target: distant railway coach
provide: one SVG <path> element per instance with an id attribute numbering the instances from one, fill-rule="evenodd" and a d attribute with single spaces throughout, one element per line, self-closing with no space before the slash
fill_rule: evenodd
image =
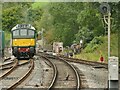
<path id="1" fill-rule="evenodd" d="M 53 52 L 59 54 L 63 52 L 63 42 L 54 42 L 53 45 Z"/>
<path id="2" fill-rule="evenodd" d="M 28 24 L 20 24 L 16 25 L 16 26 L 12 28 L 11 32 L 12 36 L 12 52 L 14 56 L 20 59 L 21 58 L 31 58 L 35 55 L 36 51 L 35 49 L 36 45 L 36 33 L 35 29 L 32 25 Z"/>
<path id="3" fill-rule="evenodd" d="M 4 52 L 5 44 L 5 36 L 4 31 L 0 30 L 0 53 L 2 57 L 4 56 Z"/>

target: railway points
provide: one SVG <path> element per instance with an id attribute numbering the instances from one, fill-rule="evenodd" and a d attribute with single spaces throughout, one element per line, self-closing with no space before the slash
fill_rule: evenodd
<path id="1" fill-rule="evenodd" d="M 1 79 L 1 80 L 3 84 L 2 88 L 4 89 L 11 90 L 15 88 L 21 83 L 25 80 L 23 79 L 26 79 L 32 71 L 33 67 L 34 69 L 34 64 L 33 60 L 30 60 L 30 62 L 26 64 L 21 64 L 17 67 L 15 68 L 17 69 L 13 69 L 15 70 L 10 73 L 8 73 L 10 74 L 6 76 L 5 74 L 4 78 Z"/>
<path id="2" fill-rule="evenodd" d="M 39 52 L 38 55 L 33 58 L 34 64 L 35 62 L 33 72 L 30 73 L 28 77 L 24 78 L 24 80 L 20 80 L 20 78 L 18 77 L 22 76 L 18 74 L 18 76 L 12 77 L 8 75 L 9 76 L 3 79 L 5 79 L 4 81 L 8 79 L 12 80 L 23 81 L 19 83 L 20 84 L 16 86 L 14 81 L 14 85 L 9 86 L 9 88 L 14 88 L 12 87 L 21 88 L 44 88 L 42 89 L 49 88 L 47 89 L 56 88 L 67 88 L 71 87 L 71 88 L 75 88 L 75 85 L 76 84 L 72 84 L 74 81 L 73 77 L 75 77 L 74 74 L 72 78 L 72 74 L 75 73 L 75 70 L 74 72 L 69 71 L 71 66 L 68 67 L 67 64 L 63 64 L 63 63 L 68 62 L 77 70 L 80 81 L 79 85 L 81 85 L 80 88 L 93 88 L 91 87 L 97 88 L 99 84 L 100 85 L 99 88 L 102 87 L 102 89 L 107 89 L 107 81 L 106 83 L 107 75 L 107 71 L 106 64 L 93 62 L 81 60 L 59 56 L 52 55 L 51 53 Z M 26 69 L 22 66 L 26 65 L 31 62 L 27 60 L 20 60 L 19 62 L 20 68 L 21 66 L 20 72 L 21 70 L 22 69 Z M 7 61 L 3 63 L 6 63 L 8 66 L 10 62 L 13 62 L 13 60 Z M 90 69 L 89 72 L 85 72 L 89 69 Z M 26 66 L 29 68 L 32 66 L 30 65 L 31 66 Z M 100 77 L 103 76 L 103 77 L 101 80 Z M 62 72 L 64 74 L 61 74 L 61 70 Z M 101 74 L 98 73 L 101 71 Z M 56 73 L 54 72 L 56 69 Z M 53 65 L 50 64 L 53 63 Z M 69 83 L 66 82 L 69 81 Z M 66 83 L 66 85 L 63 84 Z M 90 75 L 87 74 L 89 73 Z M 64 67 L 64 71 L 63 69 Z M 52 80 L 53 78 L 53 82 Z M 58 78 L 58 82 L 57 80 Z M 73 87 L 71 86 L 73 85 Z M 76 88 L 78 90 L 80 89 L 78 89 Z M 96 76 L 93 76 L 94 75 Z"/>

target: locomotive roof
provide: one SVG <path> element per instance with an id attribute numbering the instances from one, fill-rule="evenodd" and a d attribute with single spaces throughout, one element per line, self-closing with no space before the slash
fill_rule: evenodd
<path id="1" fill-rule="evenodd" d="M 35 30 L 35 28 L 30 24 L 18 24 L 14 27 L 13 27 L 11 31 L 12 31 L 16 29 L 28 28 L 31 29 Z"/>

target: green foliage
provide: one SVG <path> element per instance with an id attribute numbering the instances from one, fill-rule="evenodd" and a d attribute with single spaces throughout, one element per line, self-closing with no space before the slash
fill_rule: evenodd
<path id="1" fill-rule="evenodd" d="M 107 36 L 100 36 L 102 37 L 97 37 L 93 39 L 95 40 L 92 40 L 84 50 L 78 55 L 76 57 L 81 59 L 90 60 L 99 61 L 100 56 L 103 55 L 104 58 L 106 63 L 109 61 L 107 61 L 108 59 L 108 51 L 107 47 L 108 49 L 107 40 L 108 40 Z M 111 34 L 111 46 L 110 44 L 111 48 L 110 47 L 111 51 L 111 53 L 110 51 L 111 56 L 119 56 L 118 53 L 119 53 L 118 50 L 119 49 L 118 44 L 118 34 Z M 97 40 L 94 39 L 98 38 L 97 39 Z M 98 43 L 100 44 L 95 44 Z"/>
<path id="2" fill-rule="evenodd" d="M 39 9 L 32 9 L 31 7 L 32 3 L 24 3 L 20 2 L 22 3 L 4 3 L 3 6 L 2 19 L 3 23 L 2 21 L 2 26 L 3 30 L 11 32 L 9 31 L 17 24 L 25 23 L 29 23 L 33 25 L 34 27 L 38 26 L 35 24 L 35 20 L 36 21 L 40 20 L 41 17 L 43 12 L 42 11 L 42 10 L 38 8 Z"/>
<path id="3" fill-rule="evenodd" d="M 103 43 L 103 39 L 100 37 L 95 37 L 87 46 L 85 49 L 85 52 L 88 53 L 95 51 L 99 46 L 100 45 Z"/>
<path id="4" fill-rule="evenodd" d="M 35 10 L 39 8 L 40 9 L 44 8 L 43 9 L 50 3 L 48 2 L 36 2 L 34 3 L 33 3 L 31 7 L 33 7 L 31 8 Z"/>
<path id="5" fill-rule="evenodd" d="M 103 43 L 103 38 L 101 37 L 94 37 L 94 39 L 90 42 L 94 44 L 99 44 L 99 45 Z"/>
<path id="6" fill-rule="evenodd" d="M 89 43 L 89 41 L 90 41 L 94 38 L 92 37 L 103 35 L 104 33 L 104 29 L 102 25 L 102 23 L 100 19 L 100 17 L 101 19 L 100 14 L 96 8 L 98 7 L 95 8 L 93 3 L 86 3 L 84 4 L 84 8 L 78 15 L 77 22 L 78 22 L 80 26 L 79 25 L 79 30 L 77 34 L 76 35 L 76 41 L 81 40 L 79 39 L 83 39 L 85 43 Z"/>
<path id="7" fill-rule="evenodd" d="M 20 21 L 21 15 L 18 14 L 19 12 L 20 7 L 13 7 L 9 8 L 3 10 L 2 22 L 3 20 L 2 25 L 3 30 L 8 31 L 10 31 L 12 27 L 16 25 L 16 24 L 22 22 Z"/>
<path id="8" fill-rule="evenodd" d="M 78 31 L 78 27 L 79 27 L 76 20 L 77 20 L 77 16 L 80 11 L 80 9 L 83 9 L 79 7 L 81 7 L 84 6 L 80 3 L 52 3 L 50 7 L 50 11 L 49 9 L 50 14 L 54 17 L 54 21 L 53 24 L 55 29 L 54 30 L 54 34 L 55 32 L 54 36 L 55 40 L 62 41 L 66 47 L 66 45 L 71 45 L 74 39 L 75 39 L 75 35 Z"/>
<path id="9" fill-rule="evenodd" d="M 95 2 L 97 3 L 83 2 L 85 3 L 77 2 L 74 3 L 72 2 L 66 3 L 68 2 L 55 3 L 43 2 L 45 3 L 40 2 L 32 3 L 17 2 L 15 3 L 5 3 L 3 4 L 2 19 L 2 26 L 3 30 L 8 31 L 10 31 L 12 27 L 19 23 L 28 23 L 32 24 L 39 32 L 43 27 L 45 29 L 44 36 L 47 41 L 47 42 L 51 43 L 55 41 L 62 41 L 66 47 L 68 45 L 71 45 L 74 41 L 78 43 L 82 38 L 85 45 L 85 46 L 95 37 L 104 36 L 105 34 L 105 30 L 103 26 L 102 17 L 98 9 L 100 4 L 100 3 Z M 119 16 L 120 10 L 119 5 L 120 7 L 120 2 L 118 3 L 110 3 L 110 5 L 112 9 L 112 22 L 111 33 L 115 33 L 120 29 L 119 25 L 120 21 Z M 95 46 L 90 46 L 94 49 L 93 50 L 98 46 L 96 44 Z"/>

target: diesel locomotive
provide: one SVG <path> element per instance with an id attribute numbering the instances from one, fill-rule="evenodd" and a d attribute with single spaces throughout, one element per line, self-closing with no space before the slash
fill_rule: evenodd
<path id="1" fill-rule="evenodd" d="M 12 28 L 11 32 L 12 40 L 12 54 L 19 59 L 25 58 L 23 59 L 27 58 L 31 58 L 35 55 L 36 51 L 35 46 L 36 48 L 36 31 L 34 27 L 30 24 L 17 24 L 16 26 Z"/>

